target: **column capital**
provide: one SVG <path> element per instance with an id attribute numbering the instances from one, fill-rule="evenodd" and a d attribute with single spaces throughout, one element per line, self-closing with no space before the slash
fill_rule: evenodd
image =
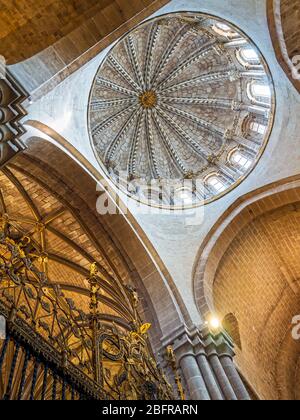
<path id="1" fill-rule="evenodd" d="M 232 340 L 225 330 L 221 329 L 215 332 L 210 330 L 206 325 L 202 330 L 202 335 L 204 343 L 205 350 L 207 355 L 210 356 L 214 354 L 220 357 L 224 356 L 228 356 L 233 359 L 235 355 L 234 349 L 234 345 Z"/>
<path id="2" fill-rule="evenodd" d="M 235 354 L 234 349 L 234 345 L 230 337 L 223 328 L 216 331 L 211 330 L 206 324 L 199 326 L 194 325 L 190 327 L 182 324 L 176 330 L 166 337 L 163 337 L 161 341 L 162 345 L 162 352 L 170 345 L 172 346 L 177 358 L 179 359 L 187 355 L 192 355 L 197 356 L 203 354 L 208 356 L 215 355 L 219 357 L 226 356 L 234 358 Z"/>
<path id="3" fill-rule="evenodd" d="M 4 167 L 9 161 L 26 148 L 25 144 L 21 141 L 21 136 L 26 132 L 20 120 L 26 115 L 26 111 L 22 106 L 22 104 L 28 96 L 28 95 L 10 73 L 6 68 L 5 73 L 2 77 L 0 73 L 0 168 Z"/>

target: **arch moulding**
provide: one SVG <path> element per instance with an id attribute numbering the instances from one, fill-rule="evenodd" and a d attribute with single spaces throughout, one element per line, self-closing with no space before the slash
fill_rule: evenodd
<path id="1" fill-rule="evenodd" d="M 246 226 L 260 216 L 271 211 L 287 205 L 300 201 L 300 174 L 275 182 L 239 198 L 222 216 L 212 228 L 200 247 L 193 269 L 193 278 L 194 298 L 198 309 L 201 315 L 205 318 L 214 311 L 213 287 L 216 273 L 223 256 L 234 239 Z"/>
<path id="2" fill-rule="evenodd" d="M 126 261 L 132 276 L 139 284 L 138 288 L 143 291 L 144 296 L 148 299 L 148 307 L 155 330 L 158 334 L 157 341 L 157 347 L 161 341 L 168 338 L 170 329 L 192 328 L 192 324 L 187 310 L 169 273 L 147 237 L 131 214 L 122 214 L 123 205 L 117 205 L 121 210 L 115 215 L 95 215 L 119 250 L 121 258 Z M 85 192 L 79 187 L 78 194 L 81 196 L 86 195 L 86 201 L 94 203 L 96 211 L 96 183 L 103 181 L 102 175 L 75 149 L 62 137 L 48 126 L 34 121 L 28 121 L 24 124 L 28 127 L 27 136 L 24 140 L 28 147 L 26 155 L 30 157 L 35 156 L 44 164 L 50 165 L 55 171 L 59 171 L 62 176 L 66 176 L 63 169 L 68 167 L 80 172 L 85 179 Z M 41 149 L 48 152 L 41 155 Z M 110 195 L 109 199 L 114 201 L 114 196 Z M 125 239 L 127 244 L 126 251 L 124 247 Z M 74 182 L 71 187 L 75 189 Z M 55 164 L 60 161 L 60 165 Z M 48 160 L 51 155 L 51 161 Z"/>

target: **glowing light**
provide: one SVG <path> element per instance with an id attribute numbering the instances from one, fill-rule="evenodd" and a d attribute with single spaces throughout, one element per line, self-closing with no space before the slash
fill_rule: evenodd
<path id="1" fill-rule="evenodd" d="M 221 328 L 221 322 L 219 318 L 217 316 L 213 315 L 209 320 L 209 325 L 212 329 L 216 330 Z"/>

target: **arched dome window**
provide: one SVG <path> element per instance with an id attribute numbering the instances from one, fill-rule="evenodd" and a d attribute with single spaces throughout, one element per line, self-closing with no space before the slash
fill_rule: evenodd
<path id="1" fill-rule="evenodd" d="M 268 100 L 271 96 L 271 91 L 270 87 L 266 84 L 264 84 L 254 83 L 252 86 L 252 90 L 253 96 L 258 97 L 268 98 Z"/>
<path id="2" fill-rule="evenodd" d="M 246 64 L 255 65 L 260 64 L 260 59 L 258 54 L 254 48 L 250 47 L 243 47 L 245 48 L 241 48 L 239 52 L 240 57 L 240 61 L 245 65 Z"/>
<path id="3" fill-rule="evenodd" d="M 235 166 L 239 167 L 239 169 L 246 169 L 246 170 L 250 168 L 253 162 L 250 158 L 244 155 L 241 151 L 237 150 L 230 154 L 230 162 Z"/>
<path id="4" fill-rule="evenodd" d="M 232 38 L 238 36 L 238 33 L 233 30 L 233 28 L 224 23 L 218 22 L 216 22 L 213 27 L 214 31 L 221 35 Z"/>
<path id="5" fill-rule="evenodd" d="M 184 187 L 185 188 L 180 188 L 175 191 L 174 198 L 175 204 L 180 205 L 188 205 L 192 204 L 195 199 L 195 194 L 192 189 Z"/>
<path id="6" fill-rule="evenodd" d="M 221 30 L 225 32 L 232 32 L 232 30 L 227 24 L 218 22 L 217 24 L 216 22 L 216 27 Z"/>
<path id="7" fill-rule="evenodd" d="M 246 48 L 242 48 L 241 50 L 241 54 L 244 59 L 245 60 L 251 62 L 257 62 L 259 61 L 259 57 L 257 53 L 254 48 L 248 47 Z"/>
<path id="8" fill-rule="evenodd" d="M 246 46 L 238 49 L 236 53 L 236 56 L 241 65 L 247 68 L 254 68 L 261 67 L 261 65 L 260 58 L 258 53 L 254 48 L 249 45 Z"/>
<path id="9" fill-rule="evenodd" d="M 264 125 L 260 123 L 256 122 L 251 122 L 250 125 L 250 130 L 256 133 L 263 135 L 265 134 L 267 127 Z"/>
<path id="10" fill-rule="evenodd" d="M 249 99 L 255 104 L 262 105 L 269 105 L 271 100 L 272 94 L 270 86 L 266 83 L 258 81 L 253 81 L 248 84 L 248 86 L 247 91 Z"/>
<path id="11" fill-rule="evenodd" d="M 206 179 L 208 180 L 206 181 L 209 186 L 217 192 L 215 193 L 220 193 L 226 190 L 226 186 L 220 178 L 220 177 L 216 175 L 213 175 Z"/>

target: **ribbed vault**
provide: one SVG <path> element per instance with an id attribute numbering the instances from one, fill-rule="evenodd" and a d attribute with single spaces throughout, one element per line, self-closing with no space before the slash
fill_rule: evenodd
<path id="1" fill-rule="evenodd" d="M 81 184 L 76 192 L 72 187 L 72 182 L 38 158 L 37 148 L 42 146 L 39 142 L 37 147 L 31 148 L 0 171 L 0 198 L 1 234 L 0 255 L 1 268 L 0 297 L 1 312 L 7 320 L 11 316 L 10 333 L 14 335 L 10 342 L 0 339 L 2 351 L 1 367 L 3 372 L 0 382 L 0 393 L 7 399 L 16 399 L 23 388 L 22 399 L 30 399 L 31 379 L 37 375 L 37 385 L 35 389 L 34 399 L 51 399 L 51 390 L 62 398 L 70 399 L 70 385 L 59 379 L 56 387 L 54 374 L 43 382 L 43 375 L 47 368 L 47 362 L 38 359 L 35 364 L 29 363 L 27 371 L 28 386 L 23 383 L 20 375 L 26 373 L 26 351 L 17 340 L 17 333 L 11 332 L 15 325 L 22 325 L 23 331 L 29 328 L 29 335 L 37 335 L 36 345 L 47 346 L 57 349 L 58 357 L 65 355 L 67 365 L 74 373 L 87 375 L 87 387 L 94 390 L 97 397 L 106 399 L 105 393 L 116 397 L 129 398 L 144 392 L 145 377 L 150 378 L 156 367 L 150 347 L 146 350 L 145 335 L 152 324 L 151 340 L 155 349 L 160 345 L 161 331 L 150 300 L 134 265 L 114 240 L 96 211 L 96 187 L 92 199 L 84 201 L 79 191 L 82 187 L 86 191 L 91 187 L 91 179 L 69 158 L 50 144 L 56 154 L 66 165 L 63 169 L 68 172 L 69 177 L 86 184 L 86 189 Z M 140 358 L 135 368 L 127 370 L 132 357 Z M 15 366 L 13 378 L 14 389 L 10 389 L 9 371 Z M 124 381 L 129 381 L 132 374 L 136 376 L 129 391 Z M 47 391 L 43 398 L 42 383 L 46 384 Z M 170 391 L 167 385 L 160 388 L 163 393 Z M 145 362 L 142 374 L 142 358 Z M 98 389 L 106 390 L 102 395 Z M 146 318 L 151 324 L 143 323 Z M 137 377 L 142 378 L 139 386 Z M 65 385 L 69 389 L 65 395 Z M 160 371 L 155 371 L 156 378 Z"/>
<path id="2" fill-rule="evenodd" d="M 142 201 L 150 200 L 150 204 L 173 206 L 180 205 L 180 191 L 185 190 L 184 181 L 193 180 L 204 186 L 191 186 L 190 205 L 206 200 L 210 200 L 230 189 L 244 178 L 254 166 L 263 150 L 271 128 L 274 103 L 271 78 L 263 59 L 251 41 L 231 25 L 209 16 L 190 13 L 186 14 L 172 14 L 151 20 L 141 25 L 126 36 L 111 50 L 98 71 L 91 93 L 89 113 L 90 134 L 96 155 L 107 172 L 123 191 Z M 164 183 L 175 188 L 175 197 L 168 196 L 163 187 Z M 237 165 L 233 154 L 237 150 L 244 159 Z M 216 177 L 220 183 L 213 182 Z"/>
<path id="3" fill-rule="evenodd" d="M 101 272 L 106 281 L 103 285 L 103 294 L 100 298 L 101 304 L 101 311 L 109 317 L 124 317 L 130 322 L 131 317 L 126 308 L 118 298 L 118 294 L 115 290 L 115 283 L 118 277 L 110 266 L 95 238 L 86 228 L 83 223 L 74 213 L 74 209 L 59 201 L 41 180 L 37 179 L 26 170 L 15 163 L 4 169 L 0 175 L 1 201 L 1 213 L 7 214 L 10 220 L 25 236 L 29 237 L 44 256 L 39 269 L 47 274 L 49 282 L 49 286 L 60 285 L 68 297 L 74 300 L 79 308 L 88 314 L 90 297 L 87 280 L 92 262 L 97 262 Z"/>

